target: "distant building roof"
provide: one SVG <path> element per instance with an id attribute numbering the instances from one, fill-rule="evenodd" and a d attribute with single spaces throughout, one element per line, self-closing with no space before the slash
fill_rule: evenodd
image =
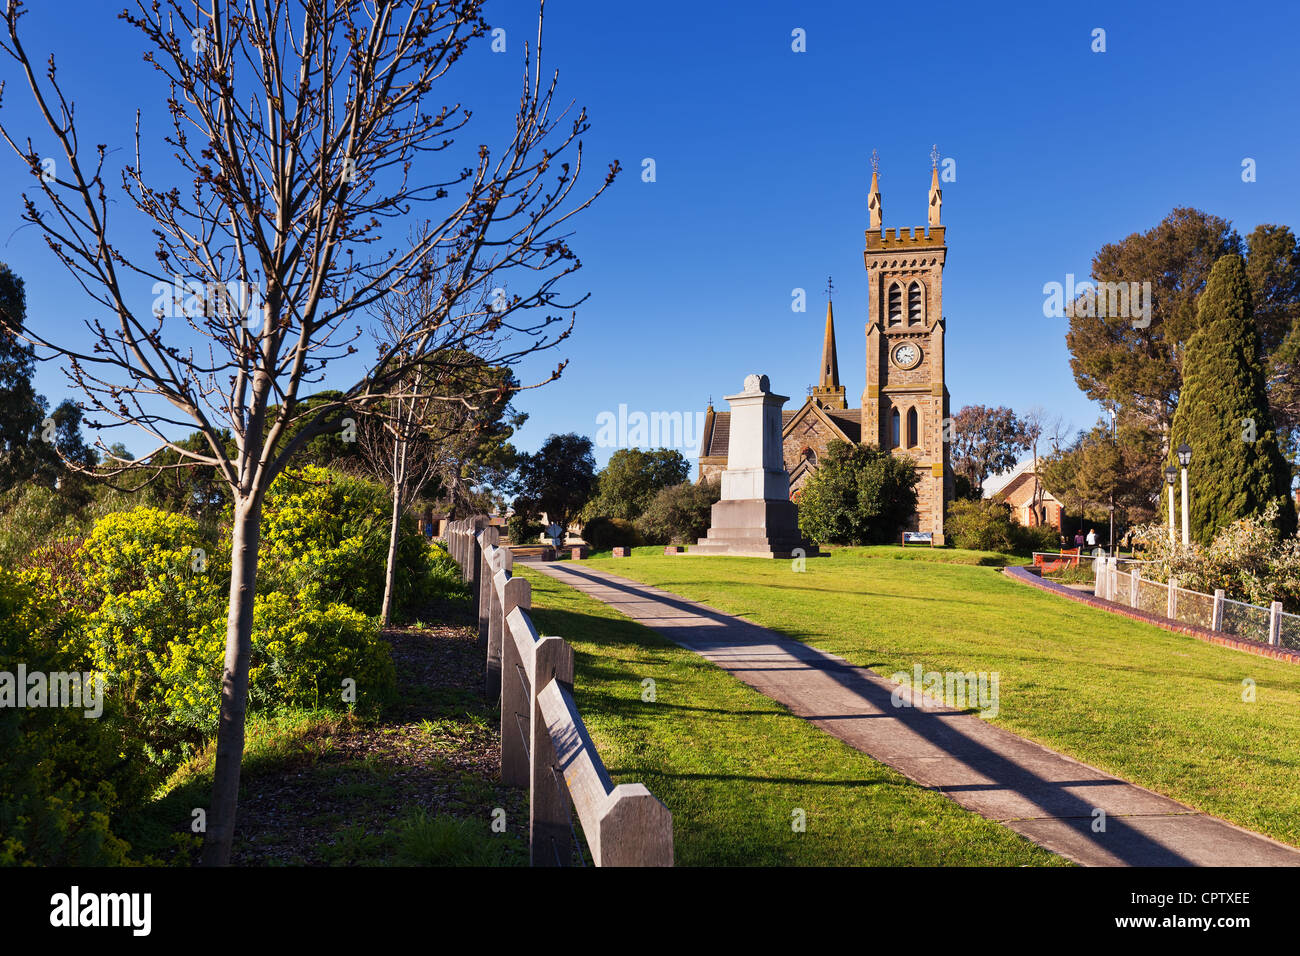
<path id="1" fill-rule="evenodd" d="M 1033 475 L 1033 460 L 1030 456 L 1009 470 L 986 478 L 983 484 L 983 497 L 991 498 L 1016 479 L 1023 475 Z"/>

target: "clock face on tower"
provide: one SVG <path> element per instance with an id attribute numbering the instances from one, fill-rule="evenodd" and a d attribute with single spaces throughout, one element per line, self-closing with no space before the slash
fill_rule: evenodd
<path id="1" fill-rule="evenodd" d="M 895 347 L 892 353 L 892 359 L 895 365 L 904 370 L 909 370 L 916 367 L 921 360 L 921 351 L 919 346 L 910 342 L 905 342 Z"/>

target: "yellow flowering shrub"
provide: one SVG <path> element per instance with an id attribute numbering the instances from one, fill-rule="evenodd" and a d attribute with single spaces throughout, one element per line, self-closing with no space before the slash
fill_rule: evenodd
<path id="1" fill-rule="evenodd" d="M 194 519 L 148 507 L 109 515 L 99 520 L 79 551 L 80 570 L 87 596 L 99 606 L 87 615 L 82 635 L 92 668 L 104 675 L 110 692 L 157 763 L 169 766 L 183 757 L 187 746 L 203 742 L 194 727 L 173 718 L 164 699 L 165 673 L 175 649 L 194 643 L 200 630 L 216 618 L 224 620 L 229 578 L 229 562 L 202 536 Z"/>
<path id="2" fill-rule="evenodd" d="M 249 682 L 249 710 L 297 706 L 344 710 L 356 707 L 364 711 L 375 709 L 391 692 L 396 682 L 392 658 L 375 622 L 354 609 L 340 604 L 322 605 L 310 597 L 304 599 L 277 592 L 256 597 Z M 224 656 L 226 624 L 224 618 L 201 629 L 191 640 L 175 645 L 163 677 L 165 688 L 164 704 L 174 720 L 210 735 L 216 730 Z"/>
<path id="3" fill-rule="evenodd" d="M 139 771 L 124 749 L 121 723 L 105 698 L 105 711 L 99 718 L 86 717 L 86 710 L 67 707 L 0 707 L 0 865 L 119 865 L 126 862 L 129 846 L 112 832 L 112 814 L 117 810 L 119 793 L 139 799 Z M 0 568 L 0 670 L 14 675 L 20 663 L 31 673 L 84 672 L 72 632 L 76 631 L 76 618 L 63 615 L 51 594 L 49 573 L 43 570 L 16 572 Z"/>

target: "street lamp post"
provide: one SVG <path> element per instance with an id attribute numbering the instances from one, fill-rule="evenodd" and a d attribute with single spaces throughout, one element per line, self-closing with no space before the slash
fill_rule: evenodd
<path id="1" fill-rule="evenodd" d="M 1171 465 L 1166 468 L 1164 473 L 1168 488 L 1168 534 L 1170 545 L 1174 544 L 1176 540 L 1175 531 L 1175 509 L 1174 484 L 1177 478 L 1177 470 Z"/>
<path id="2" fill-rule="evenodd" d="M 1116 553 L 1114 546 L 1114 515 L 1115 509 L 1114 498 L 1115 475 L 1113 471 L 1111 475 L 1109 509 L 1109 519 L 1108 552 L 1112 555 Z M 1108 408 L 1111 424 L 1111 441 L 1113 447 L 1115 440 L 1115 429 L 1116 411 L 1113 405 Z"/>
<path id="3" fill-rule="evenodd" d="M 1188 480 L 1188 468 L 1193 450 L 1185 443 L 1179 446 L 1176 453 L 1181 467 L 1181 495 L 1182 517 L 1182 542 L 1184 547 L 1189 546 L 1189 503 Z"/>

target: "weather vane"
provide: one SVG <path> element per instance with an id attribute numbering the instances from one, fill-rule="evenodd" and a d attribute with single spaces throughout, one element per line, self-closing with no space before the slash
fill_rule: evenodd
<path id="1" fill-rule="evenodd" d="M 879 158 L 877 149 L 873 149 L 870 160 L 872 168 L 873 174 L 878 174 L 879 170 Z"/>
<path id="2" fill-rule="evenodd" d="M 932 168 L 937 168 L 938 163 L 941 155 L 938 148 L 937 144 L 933 144 L 931 152 Z"/>
<path id="3" fill-rule="evenodd" d="M 833 298 L 833 284 L 832 277 L 828 276 L 826 291 L 828 299 Z"/>

